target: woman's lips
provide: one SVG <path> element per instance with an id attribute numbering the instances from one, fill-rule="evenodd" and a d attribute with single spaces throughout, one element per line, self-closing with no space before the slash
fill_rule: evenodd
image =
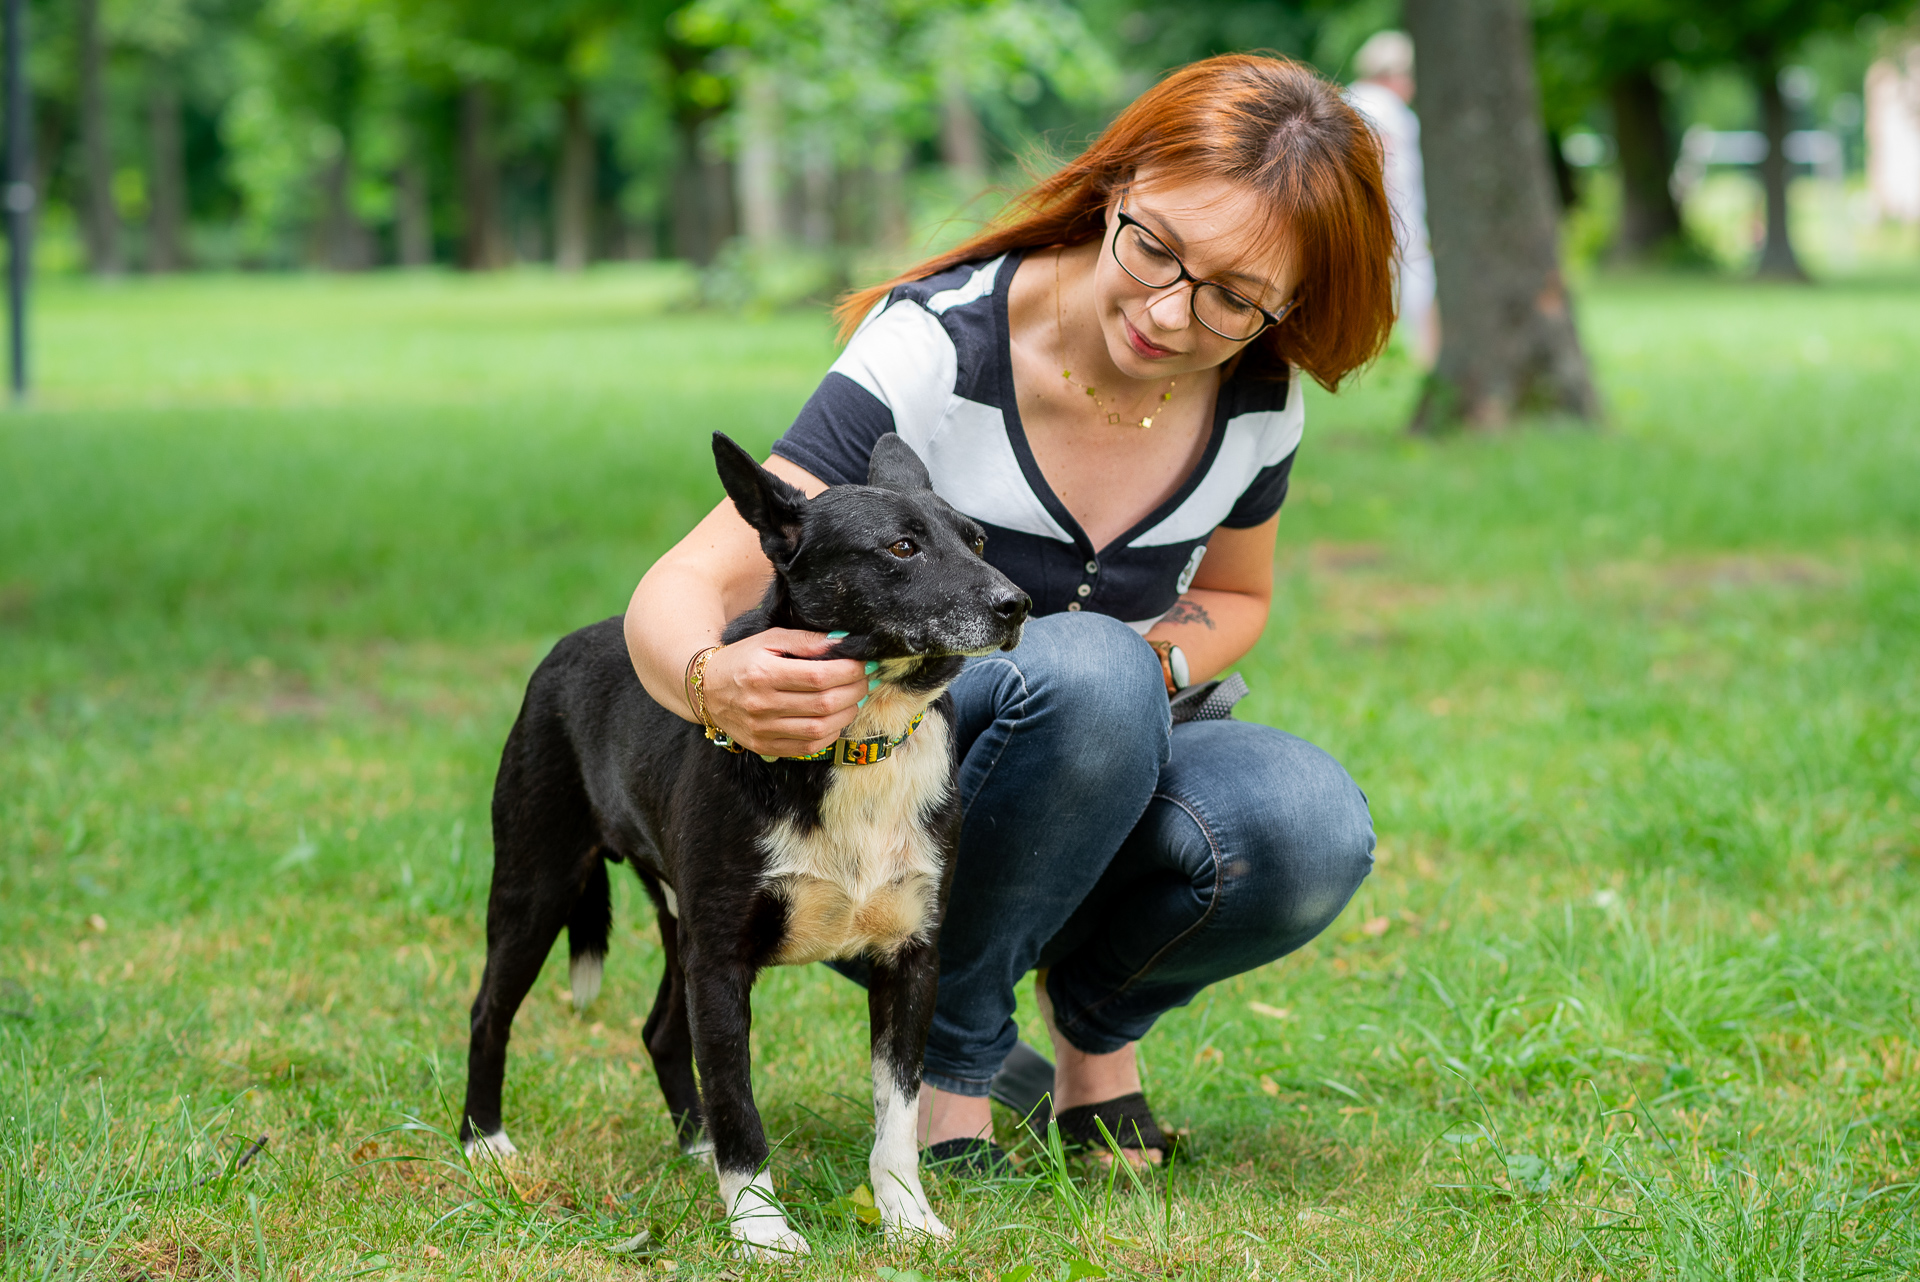
<path id="1" fill-rule="evenodd" d="M 1151 359 L 1163 358 L 1177 354 L 1173 351 L 1159 346 L 1148 340 L 1123 316 L 1123 322 L 1129 342 L 1136 352 L 1142 356 Z"/>

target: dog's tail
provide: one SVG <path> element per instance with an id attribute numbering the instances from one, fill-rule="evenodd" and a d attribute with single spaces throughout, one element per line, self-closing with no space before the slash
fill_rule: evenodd
<path id="1" fill-rule="evenodd" d="M 567 924 L 570 956 L 570 982 L 574 1009 L 583 1012 L 595 1000 L 601 987 L 604 959 L 607 952 L 611 925 L 610 889 L 605 858 L 595 851 L 581 890 L 572 908 Z"/>

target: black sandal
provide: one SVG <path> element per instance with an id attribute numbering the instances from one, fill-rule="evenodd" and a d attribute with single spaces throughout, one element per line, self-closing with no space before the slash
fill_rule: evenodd
<path id="1" fill-rule="evenodd" d="M 1008 1154 L 996 1144 L 981 1137 L 962 1137 L 936 1142 L 921 1151 L 921 1165 L 930 1171 L 949 1176 L 965 1178 L 1003 1178 L 1014 1173 Z"/>
<path id="2" fill-rule="evenodd" d="M 1064 1110 L 1053 1116 L 1067 1148 L 1109 1152 L 1112 1145 L 1124 1150 L 1160 1150 L 1163 1160 L 1173 1160 L 1181 1136 L 1168 1136 L 1154 1118 L 1143 1093 L 1136 1092 L 1114 1099 Z"/>

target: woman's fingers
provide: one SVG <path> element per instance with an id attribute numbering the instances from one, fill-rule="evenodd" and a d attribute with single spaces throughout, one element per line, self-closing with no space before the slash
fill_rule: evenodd
<path id="1" fill-rule="evenodd" d="M 717 650 L 708 660 L 703 684 L 708 714 L 713 723 L 745 748 L 767 755 L 790 756 L 805 755 L 830 745 L 857 714 L 857 706 L 868 690 L 864 666 L 859 660 L 814 658 L 832 648 L 835 640 L 820 634 L 778 628 Z"/>

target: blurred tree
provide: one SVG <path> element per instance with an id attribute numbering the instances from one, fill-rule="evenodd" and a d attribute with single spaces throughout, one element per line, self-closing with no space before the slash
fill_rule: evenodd
<path id="1" fill-rule="evenodd" d="M 1798 281 L 1808 280 L 1791 240 L 1787 196 L 1789 172 L 1786 143 L 1792 125 L 1789 107 L 1782 90 L 1782 74 L 1791 56 L 1818 32 L 1849 29 L 1867 15 L 1911 9 L 1913 0 L 1743 0 L 1737 4 L 1698 4 L 1696 21 L 1703 35 L 1703 50 L 1716 58 L 1739 64 L 1750 77 L 1757 95 L 1761 126 L 1769 147 L 1759 169 L 1765 194 L 1766 234 L 1757 271 L 1761 277 Z"/>
<path id="2" fill-rule="evenodd" d="M 123 269 L 118 211 L 115 204 L 106 81 L 108 42 L 100 10 L 100 0 L 77 0 L 78 108 L 82 174 L 80 192 L 83 239 L 89 271 L 102 275 L 116 275 Z"/>
<path id="3" fill-rule="evenodd" d="M 1611 252 L 1617 261 L 1636 262 L 1690 255 L 1679 208 L 1669 184 L 1678 149 L 1669 122 L 1669 105 L 1657 71 L 1664 63 L 1676 66 L 1698 59 L 1702 34 L 1693 19 L 1698 0 L 1535 0 L 1534 13 L 1546 121 L 1559 159 L 1558 139 L 1581 122 L 1595 100 L 1604 103 L 1612 115 L 1621 189 L 1621 218 Z"/>
<path id="4" fill-rule="evenodd" d="M 1418 52 L 1422 134 L 1431 236 L 1437 271 L 1443 344 L 1412 421 L 1413 431 L 1434 431 L 1457 423 L 1496 428 L 1525 413 L 1554 413 L 1595 420 L 1598 407 L 1558 259 L 1558 228 L 1533 67 L 1532 32 L 1522 0 L 1406 0 L 1406 21 Z"/>

